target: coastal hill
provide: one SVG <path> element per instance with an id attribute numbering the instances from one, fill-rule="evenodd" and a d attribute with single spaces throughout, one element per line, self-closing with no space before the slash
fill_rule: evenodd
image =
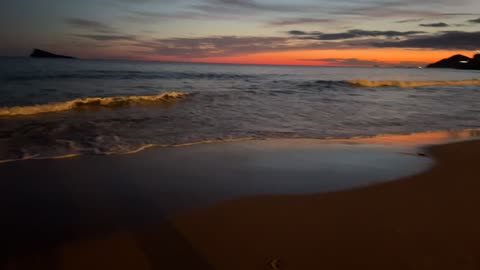
<path id="1" fill-rule="evenodd" d="M 71 59 L 76 59 L 75 57 L 62 55 L 55 54 L 50 52 L 38 49 L 34 49 L 32 53 L 31 52 L 30 57 L 35 58 L 54 58 Z"/>
<path id="2" fill-rule="evenodd" d="M 463 69 L 480 70 L 480 54 L 477 54 L 472 58 L 459 54 L 458 54 L 449 58 L 443 59 L 435 63 L 428 65 L 427 68 L 444 68 Z"/>

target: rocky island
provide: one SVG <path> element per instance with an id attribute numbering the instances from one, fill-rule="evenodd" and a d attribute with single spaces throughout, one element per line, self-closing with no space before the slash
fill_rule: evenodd
<path id="1" fill-rule="evenodd" d="M 476 70 L 480 70 L 480 54 L 477 54 L 472 58 L 459 54 L 453 56 L 449 58 L 443 59 L 435 63 L 428 65 L 427 68 L 446 68 L 461 69 Z"/>
<path id="2" fill-rule="evenodd" d="M 72 59 L 76 59 L 75 57 L 62 55 L 55 54 L 50 52 L 38 49 L 34 49 L 32 53 L 30 55 L 31 58 L 53 58 Z"/>

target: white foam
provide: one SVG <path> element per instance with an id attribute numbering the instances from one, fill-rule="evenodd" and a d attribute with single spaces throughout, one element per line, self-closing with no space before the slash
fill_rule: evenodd
<path id="1" fill-rule="evenodd" d="M 0 116 L 32 115 L 36 114 L 47 113 L 71 110 L 89 106 L 98 107 L 112 107 L 123 106 L 135 103 L 160 102 L 167 102 L 184 98 L 188 95 L 182 92 L 166 92 L 158 95 L 134 96 L 97 97 L 79 98 L 67 101 L 35 105 L 27 106 L 0 107 Z"/>
<path id="2" fill-rule="evenodd" d="M 404 80 L 385 80 L 377 81 L 369 80 L 360 79 L 356 80 L 352 80 L 348 82 L 354 85 L 368 87 L 382 87 L 386 86 L 407 87 L 417 87 L 426 86 L 447 85 L 473 85 L 480 84 L 480 79 L 460 80 L 456 80 L 434 81 L 412 81 Z"/>

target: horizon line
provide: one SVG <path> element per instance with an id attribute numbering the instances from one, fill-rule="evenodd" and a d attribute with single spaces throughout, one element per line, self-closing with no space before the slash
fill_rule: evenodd
<path id="1" fill-rule="evenodd" d="M 413 65 L 407 66 L 382 64 L 378 65 L 326 65 L 318 64 L 320 65 L 308 64 L 293 64 L 261 63 L 245 63 L 223 62 L 194 61 L 185 61 L 177 60 L 179 61 L 153 60 L 139 59 L 117 58 L 82 58 L 76 57 L 73 59 L 49 58 L 33 58 L 29 56 L 10 56 L 0 55 L 0 58 L 9 58 L 32 59 L 59 60 L 66 61 L 86 60 L 87 61 L 118 61 L 141 62 L 153 63 L 174 64 L 202 64 L 225 65 L 241 65 L 264 66 L 285 66 L 308 67 L 335 67 L 342 68 L 340 67 L 363 68 L 413 68 L 424 67 L 430 63 L 425 62 L 423 66 Z"/>

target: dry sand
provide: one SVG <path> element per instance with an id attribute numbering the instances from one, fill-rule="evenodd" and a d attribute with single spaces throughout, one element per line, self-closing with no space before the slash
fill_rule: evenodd
<path id="1" fill-rule="evenodd" d="M 282 196 L 265 196 L 228 201 L 173 218 L 170 222 L 141 231 L 112 233 L 108 236 L 72 243 L 63 247 L 13 261 L 9 265 L 9 269 L 233 269 L 437 269 L 480 269 L 480 179 L 479 174 L 480 140 L 432 147 L 429 151 L 438 163 L 429 171 L 397 181 L 346 191 L 314 195 Z"/>

